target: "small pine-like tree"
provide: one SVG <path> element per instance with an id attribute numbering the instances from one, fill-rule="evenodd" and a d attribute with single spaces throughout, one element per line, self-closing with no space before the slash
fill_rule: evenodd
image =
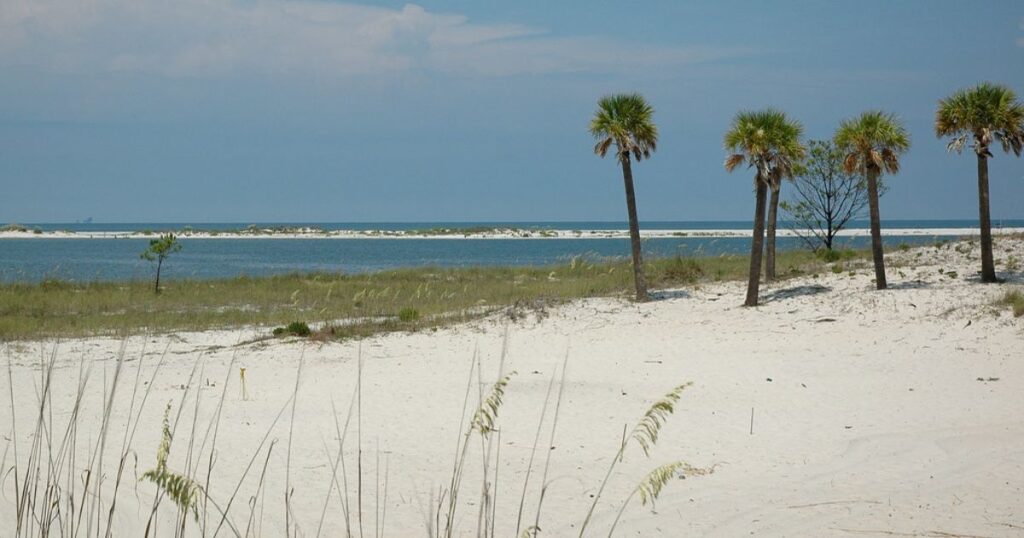
<path id="1" fill-rule="evenodd" d="M 170 233 L 159 236 L 159 238 L 150 240 L 148 248 L 140 254 L 140 258 L 156 263 L 155 287 L 154 289 L 156 294 L 160 294 L 160 277 L 163 262 L 173 253 L 180 251 L 182 247 L 174 234 Z"/>

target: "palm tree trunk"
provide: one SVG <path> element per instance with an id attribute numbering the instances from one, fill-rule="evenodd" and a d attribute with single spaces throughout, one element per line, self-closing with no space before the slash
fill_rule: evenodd
<path id="1" fill-rule="evenodd" d="M 984 153 L 978 153 L 977 158 L 979 204 L 981 257 L 982 264 L 981 281 L 987 283 L 997 282 L 994 268 L 989 195 L 989 185 L 987 157 Z"/>
<path id="2" fill-rule="evenodd" d="M 631 169 L 630 157 L 626 154 L 621 160 L 624 180 L 630 232 L 630 236 L 636 294 L 636 301 L 643 302 L 649 299 L 647 291 L 645 275 L 644 275 L 638 219 L 636 205 L 634 187 Z"/>
<path id="3" fill-rule="evenodd" d="M 756 181 L 755 211 L 753 229 L 748 287 L 746 298 L 744 306 L 757 306 L 760 278 L 761 261 L 763 249 L 765 225 L 765 210 L 768 186 L 762 179 L 759 174 Z"/>
<path id="4" fill-rule="evenodd" d="M 867 172 L 870 222 L 872 246 L 872 252 L 875 271 L 876 289 L 882 290 L 887 288 L 887 284 L 884 263 L 884 256 L 882 240 L 880 230 L 880 218 L 878 188 L 878 171 L 872 168 L 868 168 Z"/>
<path id="5" fill-rule="evenodd" d="M 765 261 L 765 281 L 770 282 L 774 281 L 776 276 L 775 266 L 776 252 L 776 240 L 777 216 L 781 186 L 781 183 L 772 185 L 770 200 L 768 208 L 767 237 Z"/>

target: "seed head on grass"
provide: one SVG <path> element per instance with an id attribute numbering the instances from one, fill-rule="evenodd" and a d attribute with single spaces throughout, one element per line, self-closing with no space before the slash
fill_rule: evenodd
<path id="1" fill-rule="evenodd" d="M 164 414 L 161 442 L 158 447 L 156 468 L 145 472 L 140 479 L 152 482 L 170 498 L 184 512 L 192 512 L 194 518 L 198 521 L 198 499 L 201 492 L 199 486 L 189 477 L 174 473 L 167 468 L 167 463 L 172 437 L 169 421 L 169 414 L 171 407 L 169 402 Z"/>
<path id="2" fill-rule="evenodd" d="M 687 463 L 680 461 L 676 461 L 658 467 L 651 471 L 637 486 L 637 491 L 640 496 L 642 505 L 646 506 L 649 502 L 653 503 L 658 497 L 663 489 L 673 477 L 696 476 L 701 476 L 713 473 L 714 468 L 696 468 Z"/>
<path id="3" fill-rule="evenodd" d="M 645 476 L 625 500 L 621 506 L 609 530 L 609 536 L 613 535 L 619 521 L 633 497 L 639 493 L 642 505 L 646 506 L 650 501 L 651 506 L 671 479 L 676 477 L 695 476 L 703 476 L 714 472 L 714 466 L 707 468 L 697 468 L 681 461 L 676 461 L 657 467 Z"/>
<path id="4" fill-rule="evenodd" d="M 669 414 L 673 413 L 675 404 L 683 391 L 693 383 L 689 382 L 674 388 L 650 407 L 634 428 L 630 437 L 637 442 L 647 456 L 657 441 L 660 430 Z"/>
<path id="5" fill-rule="evenodd" d="M 483 435 L 487 435 L 493 431 L 498 416 L 498 412 L 502 404 L 506 388 L 511 378 L 517 372 L 513 371 L 508 374 L 499 380 L 493 385 L 490 393 L 473 415 L 472 424 L 472 428 L 477 430 Z"/>

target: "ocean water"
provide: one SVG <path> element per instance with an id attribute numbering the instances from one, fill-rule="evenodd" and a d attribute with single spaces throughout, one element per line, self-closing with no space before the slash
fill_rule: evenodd
<path id="1" fill-rule="evenodd" d="M 593 260 L 624 259 L 629 255 L 628 239 L 433 239 L 216 239 L 182 238 L 182 250 L 165 263 L 162 279 L 209 279 L 244 275 L 255 276 L 314 271 L 355 273 L 407 267 L 540 266 L 563 263 L 579 255 Z M 0 282 L 36 282 L 48 279 L 76 281 L 99 281 L 149 279 L 154 271 L 150 263 L 138 257 L 148 244 L 148 239 L 84 239 L 0 239 Z M 550 223 L 473 223 L 281 223 L 286 226 L 312 226 L 328 229 L 418 229 L 484 226 L 550 229 L 626 229 L 625 223 L 602 222 Z M 746 237 L 714 238 L 688 237 L 684 238 L 654 238 L 644 240 L 644 256 L 709 255 L 748 252 L 750 239 Z M 53 224 L 31 225 L 45 230 L 102 231 L 131 231 L 181 229 L 186 223 L 122 223 L 114 224 Z M 749 229 L 749 222 L 670 222 L 644 223 L 644 229 Z M 970 228 L 977 225 L 969 221 L 899 221 L 884 224 L 888 228 Z M 886 244 L 927 244 L 950 237 L 917 236 L 885 237 Z M 191 224 L 195 230 L 224 230 L 244 228 L 248 223 Z M 805 248 L 799 238 L 778 238 L 778 249 Z M 867 237 L 842 238 L 841 245 L 857 248 L 870 245 Z M 1003 226 L 1024 226 L 1024 221 L 1004 221 Z M 259 223 L 260 228 L 279 224 Z"/>

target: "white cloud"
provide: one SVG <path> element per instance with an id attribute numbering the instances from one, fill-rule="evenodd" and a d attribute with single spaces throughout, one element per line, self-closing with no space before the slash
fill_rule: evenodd
<path id="1" fill-rule="evenodd" d="M 0 66 L 22 65 L 62 73 L 129 71 L 173 76 L 214 76 L 232 74 L 339 76 L 404 72 L 413 69 L 492 75 L 505 75 L 562 72 L 617 72 L 647 67 L 669 67 L 717 58 L 737 51 L 656 47 L 592 37 L 553 37 L 540 29 L 514 24 L 477 24 L 460 15 L 432 13 L 412 4 L 398 10 L 317 0 L 6 0 L 0 8 Z"/>

